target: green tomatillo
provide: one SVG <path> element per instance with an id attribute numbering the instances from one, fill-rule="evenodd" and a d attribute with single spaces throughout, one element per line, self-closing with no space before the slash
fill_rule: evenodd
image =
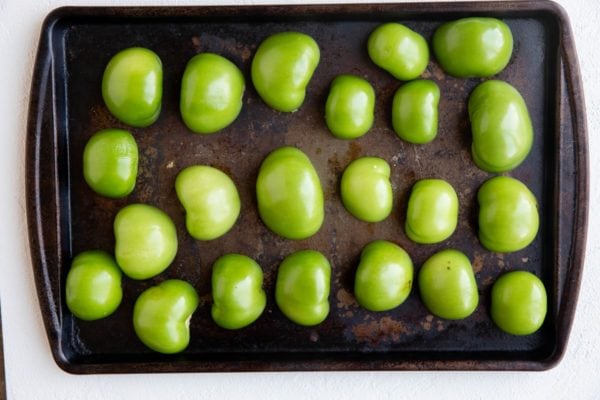
<path id="1" fill-rule="evenodd" d="M 458 250 L 446 249 L 435 254 L 425 261 L 419 272 L 418 280 L 420 295 L 425 305 L 431 313 L 439 317 L 452 320 L 463 319 L 472 314 L 478 305 L 479 299 L 478 290 L 472 266 L 467 256 Z"/>
<path id="2" fill-rule="evenodd" d="M 212 276 L 212 289 L 213 305 L 211 311 L 212 319 L 220 326 L 227 329 L 239 329 L 247 326 L 254 322 L 262 313 L 266 305 L 266 295 L 262 287 L 263 279 L 262 269 L 255 261 L 248 257 L 240 254 L 226 254 L 217 259 L 213 265 Z"/>
<path id="3" fill-rule="evenodd" d="M 237 66 L 227 59 L 219 55 L 211 53 L 201 53 L 189 60 L 184 72 L 181 85 L 180 110 L 182 118 L 187 127 L 195 133 L 210 134 L 218 131 L 230 125 L 238 116 L 242 108 L 245 85 L 243 74 Z"/>
<path id="4" fill-rule="evenodd" d="M 537 331 L 543 325 L 547 310 L 547 296 L 544 284 L 538 277 L 528 271 L 512 271 L 501 276 L 493 285 L 491 296 L 491 316 L 496 325 L 505 332 L 515 335 L 528 335 Z"/>
<path id="5" fill-rule="evenodd" d="M 468 101 L 468 110 L 472 133 L 472 155 L 475 162 L 478 167 L 488 172 L 504 172 L 512 170 L 523 162 L 531 150 L 533 141 L 533 129 L 526 103 L 518 91 L 508 83 L 496 80 L 488 80 L 478 85 L 471 94 Z"/>
<path id="6" fill-rule="evenodd" d="M 256 189 L 258 208 L 260 216 L 265 225 L 274 232 L 288 239 L 304 239 L 313 235 L 320 229 L 324 219 L 324 199 L 319 177 L 310 160 L 302 151 L 294 147 L 287 146 L 279 148 L 270 153 L 261 164 L 256 183 Z"/>
<path id="7" fill-rule="evenodd" d="M 402 24 L 396 23 L 386 23 L 377 27 L 369 36 L 367 46 L 368 53 L 371 59 L 376 65 L 385 70 L 397 79 L 402 80 L 411 80 L 420 76 L 426 70 L 429 60 L 429 50 L 427 42 L 421 35 Z"/>
<path id="8" fill-rule="evenodd" d="M 504 69 L 510 60 L 513 48 L 513 38 L 510 28 L 502 21 L 496 18 L 480 17 L 468 17 L 443 24 L 435 32 L 433 38 L 433 50 L 438 61 L 444 71 L 451 75 L 462 78 L 471 77 L 489 77 L 498 73 Z"/>
<path id="9" fill-rule="evenodd" d="M 169 216 L 161 210 L 153 206 L 144 204 L 131 204 L 122 208 L 117 214 L 114 221 L 115 247 L 116 261 L 125 274 L 132 279 L 147 279 L 162 273 L 171 263 L 176 255 L 178 244 L 175 225 Z"/>
<path id="10" fill-rule="evenodd" d="M 362 78 L 352 75 L 340 75 L 334 79 L 331 85 L 325 108 L 325 119 L 329 129 L 335 137 L 342 139 L 354 139 L 366 134 L 373 124 L 375 103 L 375 93 L 373 88 L 369 82 Z"/>
<path id="11" fill-rule="evenodd" d="M 110 112 L 119 120 L 133 127 L 146 127 L 154 123 L 158 118 L 161 110 L 163 86 L 163 70 L 161 61 L 157 54 L 147 48 L 133 47 L 122 50 L 112 57 L 105 69 L 102 80 L 102 95 L 105 103 Z"/>
<path id="12" fill-rule="evenodd" d="M 265 103 L 276 110 L 284 112 L 292 112 L 297 110 L 304 102 L 307 87 L 320 60 L 320 50 L 313 38 L 306 34 L 298 32 L 282 32 L 271 35 L 260 44 L 252 61 L 251 68 L 252 81 L 258 93 Z"/>
<path id="13" fill-rule="evenodd" d="M 228 175 L 216 168 L 202 165 L 196 165 L 185 168 L 178 174 L 175 183 L 176 192 L 179 199 L 186 211 L 186 227 L 191 236 L 199 240 L 213 240 L 227 233 L 235 223 L 239 215 L 241 207 L 239 195 L 234 183 Z"/>
<path id="14" fill-rule="evenodd" d="M 453 187 L 447 182 L 441 179 L 423 179 L 414 184 L 409 198 L 405 226 L 405 230 L 408 237 L 416 243 L 425 244 L 429 244 L 438 243 L 445 240 L 451 236 L 455 230 L 458 222 L 458 197 Z"/>
<path id="15" fill-rule="evenodd" d="M 117 309 L 121 302 L 123 294 L 121 284 L 122 273 L 112 256 L 102 250 L 90 250 L 78 254 L 73 260 L 66 279 L 66 290 L 65 297 L 68 308 L 79 319 L 90 321 L 107 317 Z"/>
<path id="16" fill-rule="evenodd" d="M 390 179 L 390 165 L 384 160 L 377 157 L 361 157 L 351 162 L 345 169 L 341 179 L 341 195 L 342 201 L 345 207 L 352 215 L 361 220 L 368 222 L 378 222 L 387 218 L 391 212 L 393 203 L 393 194 Z"/>
<path id="17" fill-rule="evenodd" d="M 330 308 L 328 299 L 330 291 L 331 268 L 327 259 L 322 253 L 312 250 L 302 250 L 287 256 L 280 265 L 278 270 L 275 291 L 276 302 L 281 311 L 291 320 L 299 325 L 310 326 L 317 325 L 324 321 L 328 314 Z"/>
<path id="18" fill-rule="evenodd" d="M 134 189 L 136 183 L 138 168 L 138 146 L 133 136 L 127 131 L 119 129 L 104 129 L 94 134 L 87 142 L 83 154 L 83 173 L 85 181 L 96 193 L 109 198 L 120 198 L 129 195 Z"/>
<path id="19" fill-rule="evenodd" d="M 398 245 L 384 240 L 377 240 L 368 244 L 362 251 L 355 278 L 354 291 L 358 303 L 363 307 L 372 311 L 386 311 L 397 307 L 405 301 L 410 293 L 413 281 L 413 263 L 408 253 Z"/>
<path id="20" fill-rule="evenodd" d="M 477 195 L 479 206 L 479 239 L 483 246 L 491 251 L 502 253 L 515 252 L 528 246 L 536 237 L 539 226 L 539 217 L 536 198 L 530 190 L 519 180 L 506 176 L 497 176 L 486 181 L 480 188 Z"/>
<path id="21" fill-rule="evenodd" d="M 434 140 L 437 134 L 438 128 L 438 108 L 440 96 L 440 91 L 438 85 L 434 82 L 430 80 L 415 80 L 402 85 L 396 92 L 393 99 L 392 110 L 392 126 L 397 135 L 402 139 L 410 143 L 417 144 L 423 144 L 428 143 Z"/>
<path id="22" fill-rule="evenodd" d="M 199 298 L 195 289 L 187 282 L 176 279 L 170 279 L 147 289 L 138 297 L 135 303 L 133 313 L 133 324 L 136 335 L 146 346 L 155 351 L 166 354 L 171 354 L 181 352 L 188 346 L 190 339 L 190 320 L 199 303 Z"/>

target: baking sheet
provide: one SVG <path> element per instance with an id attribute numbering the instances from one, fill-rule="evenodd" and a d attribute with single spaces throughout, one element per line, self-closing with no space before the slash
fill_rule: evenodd
<path id="1" fill-rule="evenodd" d="M 265 370 L 415 369 L 547 369 L 559 361 L 567 341 L 577 297 L 585 239 L 587 208 L 587 140 L 580 80 L 568 20 L 560 8 L 551 2 L 467 3 L 304 6 L 125 8 L 62 8 L 49 15 L 42 29 L 31 95 L 27 161 L 28 209 L 32 263 L 51 348 L 58 365 L 75 373 Z M 511 27 L 516 45 L 508 67 L 496 77 L 517 86 L 528 106 L 535 131 L 534 146 L 526 161 L 509 174 L 527 184 L 539 201 L 541 224 L 537 239 L 523 251 L 504 255 L 488 252 L 477 242 L 477 188 L 492 175 L 478 169 L 470 158 L 470 133 L 466 108 L 468 94 L 481 79 L 457 79 L 444 74 L 433 57 L 423 77 L 436 81 L 441 89 L 439 132 L 435 142 L 421 147 L 403 142 L 392 132 L 390 111 L 393 93 L 402 84 L 370 62 L 366 50 L 367 35 L 379 24 L 390 21 L 402 22 L 430 41 L 435 28 L 444 22 L 466 16 L 492 16 L 501 18 Z M 179 251 L 172 265 L 163 274 L 146 281 L 123 280 L 124 299 L 116 313 L 102 321 L 86 322 L 73 318 L 64 301 L 64 282 L 73 255 L 88 249 L 114 250 L 113 219 L 120 208 L 135 201 L 155 205 L 169 214 L 178 228 Z M 481 302 L 473 315 L 463 321 L 448 321 L 432 316 L 421 303 L 416 285 L 405 303 L 393 311 L 376 313 L 359 308 L 352 294 L 353 278 L 362 246 L 375 239 L 390 239 L 405 248 L 418 268 L 434 252 L 449 247 L 461 250 L 473 261 Z M 271 150 L 284 145 L 298 146 L 310 157 L 320 177 L 325 194 L 326 217 L 322 229 L 308 240 L 288 241 L 267 230 L 257 215 L 254 185 L 260 163 Z M 188 59 L 203 51 L 217 52 L 241 67 L 247 82 L 243 109 L 237 121 L 219 133 L 208 136 L 195 135 L 185 128 L 178 111 L 181 77 Z M 250 81 L 250 61 L 259 43 L 271 33 L 294 29 L 313 36 L 321 48 L 321 61 L 308 88 L 306 101 L 299 111 L 287 114 L 274 111 L 261 102 Z M 159 121 L 147 128 L 129 128 L 112 117 L 101 100 L 100 83 L 105 64 L 117 51 L 130 46 L 149 47 L 161 57 L 164 69 L 163 109 Z M 135 336 L 131 320 L 134 301 L 143 290 L 168 278 L 182 278 L 195 286 L 202 301 L 191 322 L 191 343 L 183 353 L 167 356 L 150 351 Z M 185 232 L 184 211 L 175 194 L 174 181 L 178 171 L 192 164 L 209 164 L 231 175 L 242 198 L 242 211 L 238 222 L 226 236 L 210 242 L 197 242 Z M 274 285 L 278 263 L 292 251 L 309 248 L 322 251 L 332 263 L 331 313 L 318 327 L 299 327 L 285 318 L 274 303 Z M 243 253 L 257 260 L 264 270 L 268 304 L 261 319 L 239 332 L 220 329 L 210 318 L 210 273 L 213 260 L 228 252 Z M 82 148 L 95 131 L 114 126 L 132 131 L 141 150 L 137 189 L 125 199 L 116 200 L 99 197 L 85 184 L 82 174 Z M 489 294 L 492 283 L 501 273 L 516 269 L 531 270 L 543 280 L 549 293 L 549 312 L 543 327 L 533 335 L 518 338 L 501 332 L 489 318 Z M 459 225 L 451 238 L 437 245 L 416 245 L 403 232 L 408 193 L 418 178 L 444 178 L 456 188 L 460 202 Z M 373 225 L 356 220 L 345 211 L 339 197 L 339 178 L 347 163 L 365 155 L 382 157 L 391 163 L 395 205 L 391 217 Z M 327 130 L 323 116 L 329 84 L 341 72 L 361 75 L 373 84 L 377 96 L 374 128 L 365 136 L 353 141 L 335 140 Z"/>

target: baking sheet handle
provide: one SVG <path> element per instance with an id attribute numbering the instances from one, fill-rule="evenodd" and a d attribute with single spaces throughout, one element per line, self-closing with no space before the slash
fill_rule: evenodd
<path id="1" fill-rule="evenodd" d="M 51 13 L 44 23 L 34 67 L 33 80 L 31 84 L 27 137 L 26 193 L 30 251 L 34 268 L 34 277 L 47 334 L 51 341 L 55 340 L 60 343 L 61 328 L 60 293 L 62 283 L 60 278 L 61 252 L 60 216 L 59 211 L 60 197 L 57 172 L 57 112 L 54 99 L 53 58 L 51 32 L 56 21 Z M 52 346 L 54 358 L 60 363 L 61 356 L 59 350 Z M 55 203 L 41 201 L 49 198 L 58 199 Z M 49 246 L 59 247 L 54 249 Z"/>
<path id="2" fill-rule="evenodd" d="M 556 331 L 558 332 L 555 364 L 560 361 L 568 341 L 577 302 L 583 267 L 587 234 L 589 194 L 589 179 L 588 140 L 584 94 L 573 34 L 568 17 L 564 9 L 556 3 L 549 2 L 561 20 L 559 74 L 560 90 L 558 124 L 560 145 L 559 150 L 568 148 L 573 157 L 562 157 L 558 153 L 557 160 L 562 176 L 558 173 L 559 191 L 570 192 L 572 213 L 571 217 L 559 230 L 556 246 L 559 252 L 558 257 L 560 264 L 558 281 L 559 283 L 556 314 L 558 313 Z M 573 162 L 568 165 L 561 164 L 565 159 Z M 568 210 L 569 208 L 559 207 L 559 209 Z"/>

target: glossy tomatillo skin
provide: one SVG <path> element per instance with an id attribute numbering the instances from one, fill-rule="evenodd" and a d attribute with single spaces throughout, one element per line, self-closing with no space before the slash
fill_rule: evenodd
<path id="1" fill-rule="evenodd" d="M 137 144 L 133 136 L 127 131 L 119 129 L 104 129 L 94 134 L 87 142 L 83 154 L 83 173 L 85 181 L 96 193 L 109 198 L 119 198 L 127 196 L 134 190 L 137 177 L 139 156 Z"/>
<path id="2" fill-rule="evenodd" d="M 308 35 L 298 32 L 282 32 L 271 35 L 260 44 L 252 61 L 251 68 L 252 81 L 258 93 L 265 103 L 276 110 L 284 112 L 292 112 L 297 110 L 304 102 L 307 87 L 320 60 L 320 49 L 316 42 Z"/>
<path id="3" fill-rule="evenodd" d="M 488 172 L 504 172 L 512 170 L 523 162 L 531 150 L 533 142 L 533 129 L 526 103 L 517 90 L 506 82 L 495 80 L 490 80 L 479 84 L 471 94 L 468 103 L 468 110 L 473 139 L 472 146 L 472 155 L 475 162 L 478 167 Z"/>
<path id="4" fill-rule="evenodd" d="M 304 239 L 310 237 L 320 229 L 324 219 L 324 198 L 319 178 L 309 158 L 300 150 L 294 147 L 282 147 L 275 150 L 266 157 L 259 170 L 256 186 L 258 208 L 260 216 L 265 225 L 274 232 L 288 239 Z"/>
<path id="5" fill-rule="evenodd" d="M 391 212 L 393 203 L 393 194 L 390 179 L 390 165 L 384 160 L 377 157 L 361 157 L 351 162 L 345 169 L 341 179 L 341 195 L 342 201 L 345 207 L 352 215 L 361 220 L 368 222 L 378 222 L 387 218 Z"/>
<path id="6" fill-rule="evenodd" d="M 373 88 L 369 82 L 362 78 L 352 75 L 340 75 L 335 78 L 331 85 L 325 108 L 325 119 L 329 129 L 335 137 L 342 139 L 353 139 L 365 135 L 372 126 L 374 118 L 375 98 L 375 93 Z"/>
<path id="7" fill-rule="evenodd" d="M 408 237 L 416 243 L 425 244 L 429 244 L 438 243 L 447 239 L 454 233 L 458 222 L 458 197 L 453 187 L 446 181 L 439 179 L 422 179 L 413 186 L 408 203 L 407 214 L 405 226 L 405 230 Z"/>
<path id="8" fill-rule="evenodd" d="M 420 76 L 426 70 L 429 60 L 429 49 L 426 40 L 419 34 L 404 25 L 396 23 L 387 23 L 377 27 L 369 36 L 367 46 L 368 53 L 371 59 L 376 65 L 385 70 L 397 79 L 402 80 L 411 80 Z"/>
<path id="9" fill-rule="evenodd" d="M 440 26 L 435 32 L 433 38 L 433 51 L 443 70 L 447 73 L 456 77 L 489 77 L 498 73 L 504 69 L 511 58 L 513 47 L 513 37 L 510 29 L 503 21 L 494 18 L 478 17 L 469 17 L 446 23 Z"/>
<path id="10" fill-rule="evenodd" d="M 309 326 L 317 325 L 326 319 L 330 308 L 328 299 L 330 291 L 331 267 L 324 255 L 314 250 L 302 250 L 289 255 L 283 260 L 278 269 L 275 292 L 276 303 L 281 311 L 292 321 L 300 325 Z"/>
<path id="11" fill-rule="evenodd" d="M 438 108 L 440 96 L 440 91 L 438 86 L 435 82 L 428 80 L 415 80 L 402 85 L 396 92 L 394 96 L 392 108 L 392 126 L 397 135 L 402 139 L 410 143 L 417 144 L 424 144 L 433 141 L 437 135 L 438 127 Z"/>
<path id="12" fill-rule="evenodd" d="M 128 277 L 139 280 L 153 277 L 161 273 L 171 264 L 177 252 L 178 244 L 175 225 L 167 214 L 156 207 L 144 204 L 131 204 L 122 208 L 117 214 L 114 221 L 115 247 L 116 260 L 121 269 Z"/>
<path id="13" fill-rule="evenodd" d="M 266 295 L 262 287 L 263 279 L 263 272 L 259 265 L 249 257 L 239 254 L 225 254 L 214 262 L 212 274 L 212 291 L 213 303 L 211 313 L 213 319 L 217 325 L 226 329 L 239 329 L 247 326 L 254 322 L 262 313 L 266 305 Z"/>
<path id="14" fill-rule="evenodd" d="M 421 297 L 425 305 L 431 313 L 439 317 L 452 320 L 464 319 L 473 313 L 479 303 L 479 296 L 474 274 L 470 261 L 462 252 L 452 249 L 447 249 L 434 254 L 424 263 L 419 272 L 418 280 Z"/>
<path id="15" fill-rule="evenodd" d="M 112 256 L 101 250 L 90 250 L 78 254 L 73 260 L 67 276 L 65 297 L 68 308 L 79 319 L 90 321 L 107 317 L 117 309 L 121 302 L 123 294 L 121 284 L 122 273 Z"/>
<path id="16" fill-rule="evenodd" d="M 499 328 L 508 333 L 515 335 L 528 335 L 537 331 L 543 324 L 547 311 L 547 294 L 543 283 L 538 277 L 528 271 L 512 271 L 501 276 L 493 285 L 491 297 L 491 315 L 493 320 Z"/>
<path id="17" fill-rule="evenodd" d="M 180 110 L 182 118 L 187 127 L 195 133 L 206 134 L 214 133 L 230 125 L 238 116 L 242 108 L 245 85 L 243 74 L 237 66 L 227 59 L 219 55 L 211 53 L 201 53 L 189 60 L 184 72 L 181 85 Z"/>
<path id="18" fill-rule="evenodd" d="M 402 248 L 395 244 L 384 240 L 377 240 L 368 244 L 362 251 L 359 265 L 356 272 L 354 290 L 357 301 L 363 307 L 372 311 L 386 311 L 397 307 L 404 302 L 410 293 L 413 281 L 413 264 L 411 258 Z"/>
<path id="19" fill-rule="evenodd" d="M 135 303 L 133 313 L 133 325 L 137 336 L 146 346 L 155 351 L 166 354 L 171 354 L 181 352 L 188 346 L 190 339 L 189 325 L 191 317 L 199 303 L 199 298 L 195 289 L 187 282 L 176 279 L 170 279 L 147 289 L 139 296 Z"/>
<path id="20" fill-rule="evenodd" d="M 186 211 L 186 227 L 191 236 L 199 240 L 213 240 L 226 234 L 234 225 L 240 213 L 241 205 L 239 195 L 234 183 L 228 175 L 218 169 L 209 166 L 197 165 L 185 168 L 177 176 L 175 183 L 176 192 L 179 199 Z"/>
<path id="21" fill-rule="evenodd" d="M 524 184 L 516 179 L 505 176 L 498 176 L 488 180 L 480 187 L 477 197 L 479 204 L 479 240 L 488 250 L 501 253 L 515 252 L 528 246 L 536 237 L 539 227 L 539 216 L 536 198 Z"/>
<path id="22" fill-rule="evenodd" d="M 154 123 L 158 118 L 161 110 L 163 86 L 163 71 L 161 61 L 157 54 L 147 48 L 133 47 L 121 51 L 112 57 L 105 69 L 102 81 L 102 95 L 105 103 L 111 114 L 124 123 L 134 127 L 146 127 Z"/>

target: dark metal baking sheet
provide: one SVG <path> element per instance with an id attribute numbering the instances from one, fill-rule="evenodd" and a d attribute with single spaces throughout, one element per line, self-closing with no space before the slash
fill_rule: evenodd
<path id="1" fill-rule="evenodd" d="M 58 366 L 73 373 L 157 372 L 180 371 L 483 369 L 538 370 L 550 368 L 560 360 L 567 342 L 578 293 L 586 233 L 588 190 L 587 139 L 582 89 L 568 17 L 552 2 L 507 2 L 229 7 L 62 8 L 51 13 L 43 24 L 31 91 L 27 153 L 27 206 L 32 264 L 50 346 Z M 429 39 L 442 22 L 466 16 L 501 17 L 512 29 L 516 45 L 510 65 L 497 76 L 519 88 L 529 106 L 535 132 L 535 146 L 526 161 L 510 174 L 528 184 L 540 202 L 541 224 L 537 239 L 523 251 L 504 255 L 487 252 L 477 241 L 476 189 L 492 175 L 475 168 L 470 155 L 470 134 L 466 108 L 467 96 L 480 79 L 455 79 L 444 74 L 433 58 L 423 76 L 437 82 L 441 89 L 439 136 L 433 143 L 419 147 L 400 141 L 391 130 L 390 109 L 393 93 L 402 84 L 371 63 L 366 52 L 367 35 L 381 22 L 402 22 Z M 179 252 L 170 269 L 147 282 L 124 279 L 124 301 L 115 314 L 98 322 L 80 322 L 69 313 L 64 300 L 64 281 L 73 255 L 88 249 L 113 250 L 112 220 L 122 205 L 135 202 L 152 204 L 166 211 L 178 226 Z M 417 269 L 428 256 L 445 247 L 459 248 L 473 260 L 481 301 L 473 316 L 461 321 L 448 321 L 431 316 L 421 303 L 416 287 L 403 305 L 389 312 L 372 313 L 358 307 L 352 295 L 353 277 L 361 248 L 373 239 L 390 239 L 407 249 Z M 274 148 L 292 144 L 306 152 L 315 165 L 325 190 L 326 212 L 325 224 L 316 236 L 300 241 L 285 240 L 266 229 L 257 214 L 253 187 L 261 160 Z M 202 51 L 218 52 L 241 67 L 247 82 L 243 111 L 232 125 L 214 136 L 195 135 L 185 128 L 177 111 L 180 81 L 187 59 Z M 267 107 L 256 94 L 249 77 L 250 60 L 257 46 L 267 35 L 284 30 L 297 30 L 313 35 L 321 49 L 321 61 L 310 84 L 305 104 L 296 113 L 279 113 Z M 160 120 L 146 129 L 131 129 L 112 118 L 101 100 L 100 83 L 104 66 L 115 52 L 132 45 L 151 48 L 161 57 L 164 67 L 164 98 Z M 134 299 L 146 288 L 168 278 L 182 278 L 196 286 L 202 301 L 191 322 L 191 343 L 183 353 L 167 356 L 148 351 L 135 337 L 131 321 Z M 194 241 L 185 231 L 183 210 L 174 192 L 174 179 L 179 170 L 191 164 L 209 164 L 225 170 L 236 182 L 242 201 L 242 214 L 230 234 L 210 242 Z M 277 310 L 273 295 L 277 264 L 289 253 L 306 247 L 322 251 L 332 263 L 331 314 L 321 325 L 308 328 L 294 325 Z M 251 326 L 235 332 L 218 328 L 210 318 L 210 271 L 213 260 L 227 252 L 241 252 L 257 260 L 264 270 L 268 302 L 263 316 Z M 120 127 L 132 130 L 140 149 L 140 168 L 136 190 L 126 199 L 112 200 L 95 195 L 82 178 L 82 148 L 97 129 Z M 531 270 L 543 280 L 549 292 L 549 312 L 543 327 L 534 335 L 517 337 L 502 333 L 492 322 L 488 312 L 490 285 L 502 272 L 517 269 Z M 438 245 L 418 245 L 409 241 L 402 230 L 408 193 L 415 180 L 431 177 L 445 178 L 457 189 L 460 201 L 459 227 L 451 238 Z M 391 163 L 395 210 L 386 221 L 371 225 L 352 218 L 339 201 L 338 180 L 345 165 L 363 154 L 380 156 Z M 366 136 L 353 141 L 336 140 L 328 133 L 322 114 L 330 80 L 340 73 L 360 74 L 372 83 L 377 93 L 375 126 Z"/>

